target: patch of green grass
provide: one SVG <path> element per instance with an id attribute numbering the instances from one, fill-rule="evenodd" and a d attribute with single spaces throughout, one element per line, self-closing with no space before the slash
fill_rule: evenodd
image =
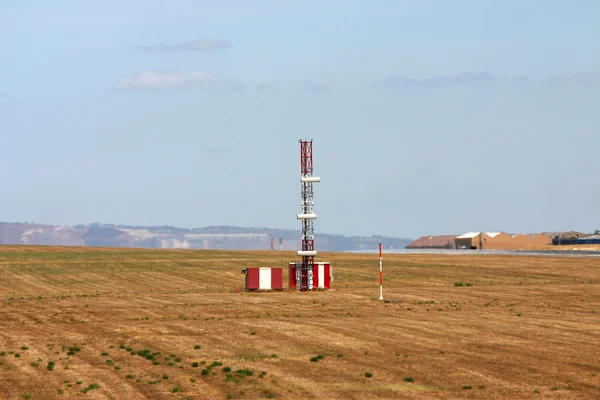
<path id="1" fill-rule="evenodd" d="M 20 353 L 15 353 L 14 356 L 15 358 L 19 358 L 20 357 Z"/>
<path id="2" fill-rule="evenodd" d="M 38 364 L 34 362 L 33 361 L 30 365 L 34 368 L 38 368 Z"/>
<path id="3" fill-rule="evenodd" d="M 195 351 L 196 350 L 201 349 L 201 346 L 197 344 L 194 346 Z"/>
<path id="4" fill-rule="evenodd" d="M 224 373 L 228 373 L 231 372 L 231 368 L 227 366 L 222 369 L 222 370 Z"/>
<path id="5" fill-rule="evenodd" d="M 469 385 L 465 385 L 461 387 L 463 390 L 471 390 L 472 388 L 473 387 Z"/>
<path id="6" fill-rule="evenodd" d="M 471 283 L 455 282 L 454 281 L 454 286 L 456 287 L 460 287 L 467 286 L 465 287 L 473 286 L 473 284 Z"/>
<path id="7" fill-rule="evenodd" d="M 256 335 L 256 332 L 254 331 L 250 333 L 252 334 L 250 335 Z"/>
<path id="8" fill-rule="evenodd" d="M 368 378 L 372 378 L 373 376 L 374 375 L 370 372 L 365 372 L 364 376 Z"/>
<path id="9" fill-rule="evenodd" d="M 204 376 L 208 376 L 210 374 L 211 370 L 207 368 L 205 368 L 201 370 L 201 374 Z"/>
<path id="10" fill-rule="evenodd" d="M 169 379 L 169 377 L 166 373 L 165 375 L 163 375 L 162 379 L 165 380 Z"/>
<path id="11" fill-rule="evenodd" d="M 190 382 L 193 383 L 195 383 L 196 382 L 196 378 L 190 378 Z"/>
<path id="12" fill-rule="evenodd" d="M 53 361 L 49 361 L 47 365 L 47 369 L 50 371 L 53 371 L 55 366 L 55 363 Z"/>
<path id="13" fill-rule="evenodd" d="M 259 374 L 259 378 L 264 378 L 264 376 L 268 373 L 264 371 L 263 371 Z"/>
<path id="14" fill-rule="evenodd" d="M 102 354 L 101 352 L 101 356 L 105 357 L 109 355 L 107 352 L 103 352 Z"/>
<path id="15" fill-rule="evenodd" d="M 65 394 L 64 393 L 63 389 L 58 389 L 57 392 L 59 395 Z"/>
<path id="16" fill-rule="evenodd" d="M 23 346 L 22 345 L 21 350 L 25 351 L 29 349 L 28 346 Z"/>
<path id="17" fill-rule="evenodd" d="M 110 366 L 114 364 L 114 363 L 111 359 L 107 359 L 106 362 L 106 364 Z"/>
<path id="18" fill-rule="evenodd" d="M 174 387 L 171 391 L 173 393 L 177 393 L 181 391 L 182 390 L 178 387 Z"/>
<path id="19" fill-rule="evenodd" d="M 89 385 L 82 390 L 82 393 L 86 393 L 92 390 L 99 388 L 99 385 L 95 383 Z"/>
<path id="20" fill-rule="evenodd" d="M 5 356 L 6 354 L 6 352 L 2 351 L 1 353 L 0 351 L 0 356 Z"/>
<path id="21" fill-rule="evenodd" d="M 161 354 L 158 352 L 151 352 L 150 350 L 146 349 L 145 350 L 141 350 L 136 353 L 138 356 L 146 358 L 148 360 L 155 361 L 155 358 Z"/>
<path id="22" fill-rule="evenodd" d="M 127 376 L 126 374 L 126 379 L 132 379 L 135 377 L 133 375 L 129 374 Z"/>
<path id="23" fill-rule="evenodd" d="M 194 368 L 198 368 L 199 367 L 199 363 L 197 362 L 192 362 L 191 366 Z"/>
<path id="24" fill-rule="evenodd" d="M 486 389 L 485 388 L 485 386 L 483 385 L 479 385 L 479 389 L 482 390 Z"/>
<path id="25" fill-rule="evenodd" d="M 405 377 L 404 376 L 403 381 L 408 382 L 414 382 L 414 378 L 410 376 L 406 376 L 408 377 Z"/>
<path id="26" fill-rule="evenodd" d="M 32 398 L 33 397 L 29 394 L 25 394 L 21 396 L 23 399 L 28 400 Z"/>
<path id="27" fill-rule="evenodd" d="M 234 372 L 239 376 L 252 376 L 254 372 L 250 369 L 239 369 Z"/>

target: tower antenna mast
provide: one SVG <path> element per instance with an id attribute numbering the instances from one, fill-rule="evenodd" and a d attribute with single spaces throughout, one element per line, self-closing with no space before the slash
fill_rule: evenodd
<path id="1" fill-rule="evenodd" d="M 312 290 L 313 286 L 313 273 L 314 259 L 317 253 L 315 249 L 314 236 L 314 222 L 316 215 L 314 208 L 313 183 L 320 182 L 320 178 L 313 176 L 313 155 L 312 140 L 300 140 L 301 191 L 301 213 L 296 216 L 302 223 L 302 238 L 301 249 L 297 255 L 302 257 L 301 267 L 296 270 L 296 279 L 297 287 L 302 291 Z"/>

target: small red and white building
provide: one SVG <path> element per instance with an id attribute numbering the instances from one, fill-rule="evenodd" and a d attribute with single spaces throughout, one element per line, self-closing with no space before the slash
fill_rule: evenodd
<path id="1" fill-rule="evenodd" d="M 333 270 L 329 262 L 315 262 L 313 265 L 312 271 L 308 271 L 309 275 L 306 279 L 309 281 L 308 290 L 323 289 L 330 289 L 333 278 Z M 302 280 L 302 277 L 298 276 L 298 272 L 301 271 L 302 262 L 289 262 L 289 289 L 296 289 Z"/>
<path id="2" fill-rule="evenodd" d="M 247 268 L 241 271 L 246 275 L 245 280 L 245 290 L 283 290 L 282 280 L 282 268 L 251 267 L 253 268 Z"/>

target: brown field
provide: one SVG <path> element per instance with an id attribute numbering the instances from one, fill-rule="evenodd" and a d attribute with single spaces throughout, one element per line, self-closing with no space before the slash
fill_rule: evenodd
<path id="1" fill-rule="evenodd" d="M 378 302 L 378 260 L 376 255 L 320 253 L 319 260 L 330 261 L 334 268 L 334 291 L 303 293 L 294 292 L 236 293 L 234 288 L 243 286 L 242 268 L 253 266 L 283 267 L 298 258 L 291 252 L 144 250 L 0 246 L 0 399 L 171 399 L 334 398 L 365 399 L 388 398 L 435 399 L 600 399 L 600 259 L 474 255 L 386 255 L 384 259 L 384 298 L 398 302 Z M 454 286 L 458 281 L 473 286 Z"/>

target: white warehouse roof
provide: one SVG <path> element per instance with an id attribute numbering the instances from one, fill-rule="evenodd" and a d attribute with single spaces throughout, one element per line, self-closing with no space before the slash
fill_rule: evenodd
<path id="1" fill-rule="evenodd" d="M 458 238 L 460 239 L 473 238 L 479 235 L 481 233 L 479 232 L 468 232 L 470 233 L 466 233 L 457 237 Z"/>

